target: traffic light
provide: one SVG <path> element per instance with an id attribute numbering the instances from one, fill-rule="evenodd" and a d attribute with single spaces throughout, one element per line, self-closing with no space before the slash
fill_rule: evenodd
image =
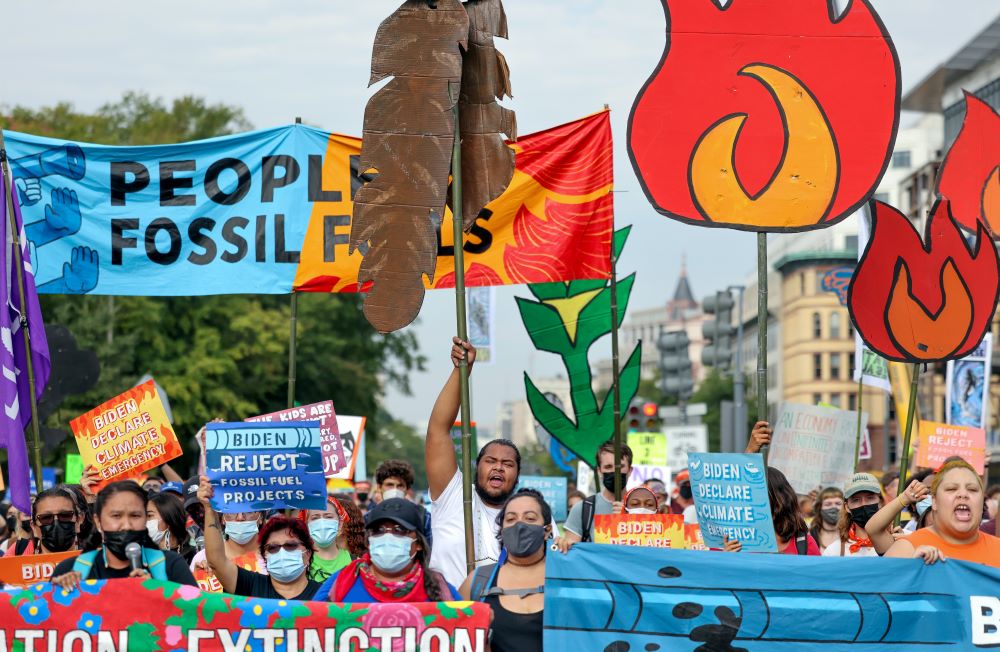
<path id="1" fill-rule="evenodd" d="M 706 298 L 702 301 L 702 309 L 706 314 L 713 315 L 715 319 L 707 320 L 702 324 L 702 334 L 707 343 L 702 351 L 701 358 L 702 364 L 708 367 L 713 367 L 721 371 L 729 371 L 733 363 L 734 346 L 740 346 L 734 339 L 735 330 L 732 324 L 732 311 L 735 304 L 729 292 L 718 292 L 714 295 Z"/>
<path id="2" fill-rule="evenodd" d="M 628 428 L 629 432 L 640 432 L 643 428 L 643 421 L 644 417 L 643 412 L 644 405 L 649 404 L 644 398 L 636 397 L 630 403 L 628 409 Z"/>
<path id="3" fill-rule="evenodd" d="M 647 402 L 642 405 L 642 414 L 645 420 L 644 423 L 645 431 L 650 432 L 655 432 L 659 431 L 660 420 L 659 419 L 659 408 L 657 404 L 652 402 Z"/>
<path id="4" fill-rule="evenodd" d="M 689 339 L 686 331 L 679 330 L 661 333 L 657 342 L 657 346 L 660 352 L 661 390 L 666 396 L 673 396 L 680 400 L 689 399 L 693 391 L 692 365 L 690 360 L 689 347 Z"/>

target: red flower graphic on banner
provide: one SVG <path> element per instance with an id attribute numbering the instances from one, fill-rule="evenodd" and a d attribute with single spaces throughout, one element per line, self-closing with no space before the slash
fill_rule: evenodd
<path id="1" fill-rule="evenodd" d="M 948 201 L 942 200 L 934 208 L 926 226 L 926 238 L 922 239 L 911 223 L 896 208 L 874 201 L 872 237 L 850 285 L 849 308 L 856 327 L 869 348 L 890 360 L 909 362 L 932 362 L 965 356 L 978 345 L 991 323 L 1000 290 L 1000 259 L 984 225 L 977 224 L 975 246 L 967 245 L 960 226 L 952 215 Z"/>
<path id="2" fill-rule="evenodd" d="M 712 0 L 663 0 L 668 26 L 667 47 L 660 65 L 640 92 L 630 117 L 628 143 L 633 166 L 651 203 L 662 215 L 700 225 L 764 231 L 799 231 L 825 227 L 853 213 L 870 196 L 886 168 L 898 125 L 900 89 L 898 61 L 886 30 L 867 0 L 854 0 L 842 16 L 831 15 L 828 2 L 795 0 L 731 0 L 724 8 Z"/>

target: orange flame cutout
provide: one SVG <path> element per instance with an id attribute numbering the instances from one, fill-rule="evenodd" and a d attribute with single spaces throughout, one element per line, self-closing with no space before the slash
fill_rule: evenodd
<path id="1" fill-rule="evenodd" d="M 853 0 L 842 15 L 834 15 L 823 0 L 731 0 L 724 8 L 712 0 L 663 0 L 669 33 L 664 58 L 637 98 L 629 122 L 628 147 L 633 166 L 647 196 L 658 213 L 699 225 L 763 231 L 801 231 L 825 227 L 855 212 L 872 193 L 887 166 L 899 119 L 900 83 L 898 60 L 885 28 L 867 0 Z"/>
<path id="2" fill-rule="evenodd" d="M 995 235 L 1000 231 L 1000 117 L 988 104 L 966 92 L 966 117 L 959 135 L 949 151 L 940 173 L 938 191 L 943 198 L 950 200 L 954 214 L 959 223 L 970 230 L 976 230 L 978 222 L 984 222 Z"/>
<path id="3" fill-rule="evenodd" d="M 1000 260 L 984 226 L 978 223 L 976 244 L 971 250 L 963 237 L 961 227 L 951 213 L 949 202 L 944 199 L 935 206 L 927 224 L 926 243 L 907 219 L 895 208 L 879 202 L 873 202 L 873 230 L 871 239 L 851 283 L 849 294 L 849 306 L 852 318 L 866 345 L 887 359 L 906 362 L 935 362 L 966 355 L 981 341 L 991 323 L 1000 290 Z"/>

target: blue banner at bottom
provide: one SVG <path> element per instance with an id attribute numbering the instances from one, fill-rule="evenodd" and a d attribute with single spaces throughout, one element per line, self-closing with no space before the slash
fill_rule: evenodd
<path id="1" fill-rule="evenodd" d="M 927 567 L 921 560 L 801 557 L 780 555 L 672 550 L 580 544 L 565 555 L 554 553 L 547 557 L 544 621 L 544 650 L 549 651 L 657 652 L 866 652 L 874 650 L 974 650 L 1000 646 L 1000 570 L 953 560 Z"/>

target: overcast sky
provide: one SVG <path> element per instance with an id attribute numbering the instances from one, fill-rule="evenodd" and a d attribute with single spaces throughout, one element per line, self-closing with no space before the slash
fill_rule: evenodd
<path id="1" fill-rule="evenodd" d="M 360 135 L 373 35 L 380 21 L 399 5 L 398 0 L 324 0 L 216 2 L 177 0 L 167 3 L 48 0 L 6 4 L 4 39 L 11 61 L 0 83 L 0 104 L 38 107 L 68 100 L 84 112 L 121 97 L 126 90 L 139 90 L 167 99 L 189 94 L 241 107 L 256 128 L 292 123 L 296 116 L 330 131 Z M 685 252 L 696 297 L 743 280 L 754 268 L 755 243 L 753 234 L 703 229 L 670 222 L 650 209 L 631 170 L 624 148 L 626 119 L 635 95 L 660 58 L 664 43 L 663 14 L 658 0 L 505 0 L 512 40 L 498 42 L 511 67 L 515 100 L 505 103 L 516 111 L 521 133 L 529 133 L 592 113 L 607 103 L 611 106 L 616 150 L 616 223 L 636 225 L 620 266 L 622 273 L 638 272 L 631 309 L 662 305 L 676 284 L 681 255 Z M 904 92 L 991 22 L 1000 10 L 996 0 L 872 0 L 895 40 L 902 61 Z M 524 398 L 522 372 L 548 376 L 562 369 L 554 355 L 534 353 L 518 316 L 513 297 L 528 294 L 524 287 L 498 289 L 497 322 L 498 363 L 474 373 L 474 418 L 492 426 L 500 401 Z M 453 292 L 430 292 L 415 330 L 422 350 L 430 359 L 428 372 L 413 377 L 414 396 L 390 392 L 386 402 L 390 412 L 418 426 L 425 422 L 438 389 L 448 372 L 449 333 L 454 331 Z M 595 345 L 593 358 L 606 357 L 598 349 L 610 347 L 607 338 Z"/>

